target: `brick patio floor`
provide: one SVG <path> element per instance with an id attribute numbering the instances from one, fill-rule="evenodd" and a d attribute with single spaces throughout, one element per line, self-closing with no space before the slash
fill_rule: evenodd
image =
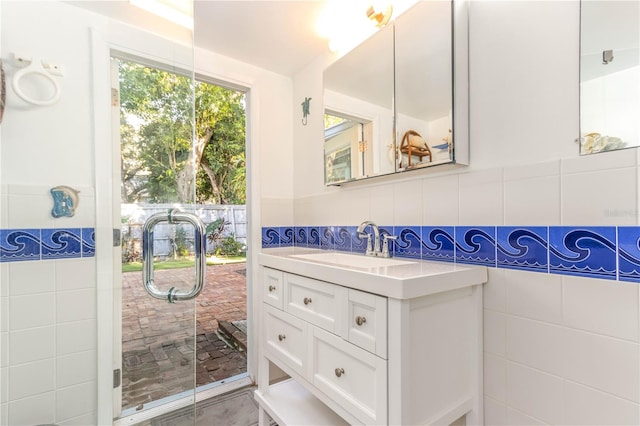
<path id="1" fill-rule="evenodd" d="M 123 273 L 123 310 L 122 314 L 123 356 L 122 380 L 123 408 L 140 407 L 145 403 L 192 389 L 194 370 L 196 375 L 196 387 L 246 372 L 246 352 L 228 345 L 216 333 L 219 321 L 229 327 L 228 323 L 246 320 L 246 263 L 207 266 L 206 283 L 204 290 L 195 300 L 170 304 L 165 301 L 152 298 L 144 291 L 141 272 Z M 174 286 L 183 291 L 193 286 L 194 269 L 155 270 L 154 282 L 158 288 L 165 289 Z M 192 364 L 195 349 L 196 365 Z M 194 320 L 196 324 L 194 337 Z"/>

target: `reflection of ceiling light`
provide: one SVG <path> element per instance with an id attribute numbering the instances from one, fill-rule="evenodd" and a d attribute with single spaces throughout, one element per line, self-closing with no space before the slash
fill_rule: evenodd
<path id="1" fill-rule="evenodd" d="M 156 15 L 189 29 L 193 29 L 193 11 L 192 0 L 128 0 L 131 4 L 146 10 Z"/>
<path id="2" fill-rule="evenodd" d="M 390 3 L 382 13 L 381 9 L 377 9 L 374 5 L 370 5 L 366 13 L 367 17 L 379 28 L 384 27 L 389 21 L 392 15 L 393 7 Z"/>
<path id="3" fill-rule="evenodd" d="M 376 31 L 376 27 L 381 28 L 390 21 L 393 9 L 390 0 L 370 0 L 368 9 L 362 8 L 367 2 L 362 3 L 358 1 L 348 0 L 329 0 L 319 18 L 317 24 L 317 30 L 320 35 L 329 39 L 329 47 L 331 51 L 344 54 Z M 394 0 L 401 3 L 414 2 L 417 0 Z M 370 25 L 373 21 L 375 26 Z"/>

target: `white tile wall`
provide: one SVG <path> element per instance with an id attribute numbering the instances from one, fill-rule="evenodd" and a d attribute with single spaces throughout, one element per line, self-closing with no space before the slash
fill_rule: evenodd
<path id="1" fill-rule="evenodd" d="M 18 330 L 35 327 L 40 327 L 49 325 L 55 323 L 55 293 L 43 293 L 31 295 L 11 297 L 9 302 L 10 308 L 10 322 L 11 330 Z"/>
<path id="2" fill-rule="evenodd" d="M 502 169 L 492 169 L 475 172 L 465 173 L 459 175 L 459 187 L 460 200 L 458 217 L 460 225 L 495 225 L 504 223 L 504 205 L 503 182 L 503 173 Z"/>
<path id="3" fill-rule="evenodd" d="M 4 404 L 4 403 L 8 402 L 9 398 L 8 397 L 8 368 L 4 367 L 0 369 L 0 403 Z"/>
<path id="4" fill-rule="evenodd" d="M 93 351 L 80 352 L 65 356 L 61 356 L 56 359 L 56 385 L 61 388 L 97 380 L 96 368 L 97 352 Z"/>
<path id="5" fill-rule="evenodd" d="M 506 405 L 487 396 L 485 396 L 484 401 L 484 424 L 488 426 L 506 426 L 510 424 L 507 422 L 506 409 Z"/>
<path id="6" fill-rule="evenodd" d="M 640 355 L 638 343 L 631 342 L 596 334 L 569 329 L 564 329 L 562 340 L 564 356 L 562 372 L 563 376 L 570 380 L 610 393 L 635 402 L 639 402 Z"/>
<path id="7" fill-rule="evenodd" d="M 563 401 L 565 408 L 565 415 L 562 423 L 568 425 L 636 425 L 640 424 L 640 412 L 638 405 L 598 390 L 568 381 L 566 381 L 564 388 L 564 397 Z"/>
<path id="8" fill-rule="evenodd" d="M 10 380 L 9 387 L 9 396 L 12 401 L 55 390 L 55 361 L 52 357 L 51 359 L 43 360 L 9 367 Z"/>
<path id="9" fill-rule="evenodd" d="M 440 225 L 459 225 L 459 219 L 458 215 L 459 209 L 459 186 L 458 175 L 450 175 L 452 176 L 424 178 L 423 182 L 422 199 L 422 219 L 421 224 Z M 416 206 L 413 202 L 411 205 Z"/>
<path id="10" fill-rule="evenodd" d="M 410 226 L 416 226 L 422 224 L 422 210 L 414 206 L 423 206 L 423 186 L 421 180 L 411 180 L 395 186 L 393 205 L 395 207 L 394 218 L 394 223 L 403 224 Z"/>
<path id="11" fill-rule="evenodd" d="M 62 421 L 69 420 L 96 411 L 96 387 L 94 381 L 85 383 L 60 389 L 56 391 L 56 421 Z"/>
<path id="12" fill-rule="evenodd" d="M 55 328 L 53 325 L 43 327 L 33 328 L 16 331 L 9 333 L 9 358 L 11 365 L 19 364 L 51 358 L 55 357 L 56 353 Z"/>
<path id="13" fill-rule="evenodd" d="M 58 291 L 56 294 L 57 324 L 96 318 L 96 290 L 91 288 L 74 290 L 64 291 Z"/>
<path id="14" fill-rule="evenodd" d="M 59 260 L 55 261 L 55 283 L 57 291 L 92 288 L 96 288 L 95 258 L 82 258 L 80 259 L 73 259 Z"/>
<path id="15" fill-rule="evenodd" d="M 2 425 L 27 425 L 59 423 L 68 420 L 67 424 L 87 425 L 96 424 L 96 391 L 97 387 L 96 340 L 96 258 L 71 259 L 4 263 L 0 265 L 0 380 Z M 6 208 L 7 217 L 3 218 L 3 228 L 93 227 L 95 222 L 94 195 L 92 188 L 80 188 L 80 201 L 75 217 L 55 220 L 50 217 L 51 199 L 48 187 L 5 185 L 5 194 L 10 206 Z"/>
<path id="16" fill-rule="evenodd" d="M 530 166 L 523 166 L 515 168 L 510 167 L 505 169 L 504 195 L 505 199 L 505 225 L 560 225 L 560 161 L 554 161 Z"/>
<path id="17" fill-rule="evenodd" d="M 550 373 L 561 375 L 563 366 L 563 331 L 562 327 L 541 322 L 512 316 L 507 316 L 506 351 L 508 359 Z"/>
<path id="18" fill-rule="evenodd" d="M 509 406 L 529 415 L 539 419 L 549 424 L 562 424 L 563 416 L 563 379 L 510 361 L 507 366 L 507 402 Z"/>
<path id="19" fill-rule="evenodd" d="M 96 320 L 86 320 L 82 321 L 60 324 L 57 327 L 57 350 L 58 356 L 71 354 L 77 352 L 81 352 L 96 349 L 96 339 L 95 335 L 96 329 Z"/>
<path id="20" fill-rule="evenodd" d="M 502 356 L 506 356 L 506 322 L 507 316 L 501 313 L 485 309 L 484 312 L 483 334 L 484 338 L 484 351 L 491 354 Z"/>
<path id="21" fill-rule="evenodd" d="M 562 279 L 560 275 L 506 270 L 506 308 L 507 312 L 512 314 L 557 324 L 562 324 Z"/>
<path id="22" fill-rule="evenodd" d="M 8 404 L 8 424 L 12 426 L 30 426 L 44 424 L 51 424 L 55 422 L 55 392 L 49 392 L 22 399 L 13 401 Z"/>
<path id="23" fill-rule="evenodd" d="M 562 224 L 605 225 L 617 226 L 626 225 L 635 225 L 638 221 L 636 188 L 632 185 L 620 185 L 619 182 L 637 182 L 637 167 L 627 167 L 629 168 L 604 170 L 564 175 L 562 188 L 564 204 L 562 215 Z"/>
<path id="24" fill-rule="evenodd" d="M 506 401 L 506 359 L 502 357 L 486 353 L 484 356 L 484 391 L 485 395 L 501 402 Z"/>
<path id="25" fill-rule="evenodd" d="M 543 425 L 547 424 L 540 420 L 525 414 L 512 408 L 507 408 L 507 425 L 526 425 L 531 426 Z"/>
<path id="26" fill-rule="evenodd" d="M 0 263 L 0 297 L 7 297 L 9 294 L 9 263 Z"/>
<path id="27" fill-rule="evenodd" d="M 30 262 L 14 262 L 9 264 L 10 290 L 11 296 L 16 296 L 50 292 L 55 291 L 55 280 L 53 278 L 56 272 L 56 265 L 54 261 Z"/>
<path id="28" fill-rule="evenodd" d="M 638 300 L 639 285 L 635 284 L 566 276 L 563 279 L 563 303 L 564 325 L 571 327 L 629 340 L 638 341 L 638 317 L 639 313 Z"/>
<path id="29" fill-rule="evenodd" d="M 640 297 L 637 284 L 507 270 L 492 270 L 489 274 L 489 283 L 485 285 L 484 318 L 484 368 L 485 420 L 491 424 L 637 424 L 640 398 L 640 346 L 638 342 L 638 326 L 640 322 L 638 308 Z"/>

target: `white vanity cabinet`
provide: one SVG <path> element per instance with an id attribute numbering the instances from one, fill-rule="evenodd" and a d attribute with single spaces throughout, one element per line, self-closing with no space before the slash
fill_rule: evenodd
<path id="1" fill-rule="evenodd" d="M 264 410 L 280 425 L 337 425 L 341 424 L 396 425 L 449 424 L 466 415 L 467 424 L 482 424 L 482 308 L 481 283 L 486 280 L 486 270 L 480 272 L 469 284 L 409 298 L 400 299 L 364 291 L 365 283 L 355 280 L 355 288 L 314 268 L 287 268 L 288 263 L 270 262 L 264 256 L 261 268 L 263 301 L 259 333 L 259 387 L 255 394 L 260 406 L 261 424 L 266 424 Z M 271 381 L 268 373 L 274 365 L 285 372 L 288 379 Z M 328 275 L 332 281 L 319 278 Z"/>

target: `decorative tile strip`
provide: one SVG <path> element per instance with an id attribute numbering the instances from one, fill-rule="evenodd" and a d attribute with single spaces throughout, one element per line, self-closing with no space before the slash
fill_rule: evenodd
<path id="1" fill-rule="evenodd" d="M 95 228 L 55 228 L 53 229 L 12 229 L 0 230 L 0 262 L 36 261 L 41 260 L 95 257 Z"/>
<path id="2" fill-rule="evenodd" d="M 389 246 L 395 256 L 408 258 L 482 265 L 493 267 L 634 282 L 640 282 L 640 227 L 632 226 L 617 227 L 531 226 L 400 226 L 394 227 L 380 226 L 381 234 L 392 234 L 398 237 L 397 241 Z M 357 226 L 320 226 L 290 228 L 282 227 L 262 228 L 262 247 L 277 247 L 282 245 L 280 241 L 292 241 L 295 246 L 360 253 L 365 253 L 366 240 L 357 235 Z M 293 237 L 287 237 L 291 228 Z M 7 238 L 1 233 L 3 243 Z"/>

